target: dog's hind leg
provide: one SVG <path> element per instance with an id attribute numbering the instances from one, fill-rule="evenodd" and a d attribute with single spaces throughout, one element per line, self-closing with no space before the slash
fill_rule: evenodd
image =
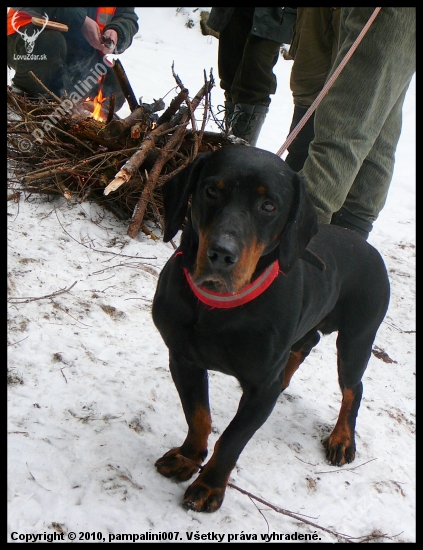
<path id="1" fill-rule="evenodd" d="M 342 402 L 337 422 L 329 438 L 323 442 L 326 448 L 326 457 L 333 464 L 339 466 L 352 462 L 355 457 L 355 425 L 363 391 L 362 378 L 369 362 L 377 332 L 386 314 L 389 305 L 390 291 L 389 279 L 384 262 L 377 251 L 371 247 L 365 247 L 366 255 L 352 273 L 354 283 L 344 295 L 343 299 L 338 301 L 337 305 L 325 319 L 320 331 L 325 334 L 338 330 L 337 342 L 337 359 L 338 379 L 342 394 Z"/>
<path id="2" fill-rule="evenodd" d="M 323 443 L 326 449 L 326 457 L 334 465 L 340 466 L 354 461 L 356 448 L 355 441 L 355 429 L 357 416 L 361 401 L 363 389 L 362 378 L 370 358 L 375 335 L 375 331 L 367 332 L 363 331 L 360 337 L 345 336 L 340 329 L 337 340 L 338 370 L 339 383 L 342 393 L 342 402 L 337 422 L 331 434 Z"/>
<path id="3" fill-rule="evenodd" d="M 284 370 L 281 374 L 281 393 L 289 386 L 292 377 L 302 363 L 309 354 L 312 348 L 316 346 L 320 339 L 319 333 L 314 329 L 308 333 L 301 339 L 292 346 L 289 358 Z"/>

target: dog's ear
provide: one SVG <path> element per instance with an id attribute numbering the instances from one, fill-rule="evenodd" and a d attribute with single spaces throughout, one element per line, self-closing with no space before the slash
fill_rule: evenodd
<path id="1" fill-rule="evenodd" d="M 293 265 L 304 252 L 308 243 L 311 239 L 318 231 L 318 220 L 317 213 L 306 189 L 303 178 L 295 172 L 293 178 L 294 194 L 294 198 L 289 215 L 289 217 L 281 236 L 279 248 L 279 262 L 281 270 L 286 274 L 292 269 Z"/>
<path id="2" fill-rule="evenodd" d="M 206 159 L 210 156 L 211 152 L 198 154 L 194 161 L 180 172 L 163 184 L 162 189 L 165 223 L 163 241 L 168 242 L 174 237 L 184 221 L 188 206 L 189 196 L 194 190 L 200 172 Z"/>

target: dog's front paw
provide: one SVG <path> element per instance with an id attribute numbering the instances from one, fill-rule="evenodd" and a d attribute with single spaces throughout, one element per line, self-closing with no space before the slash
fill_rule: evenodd
<path id="1" fill-rule="evenodd" d="M 223 502 L 226 488 L 212 488 L 197 479 L 186 491 L 184 497 L 184 506 L 197 512 L 214 512 L 220 508 Z"/>
<path id="2" fill-rule="evenodd" d="M 349 438 L 342 440 L 333 436 L 332 433 L 327 439 L 323 441 L 326 451 L 326 457 L 332 464 L 337 466 L 341 466 L 345 464 L 350 463 L 354 460 L 355 456 L 355 442 Z"/>
<path id="3" fill-rule="evenodd" d="M 191 478 L 200 468 L 190 460 L 185 460 L 183 456 L 180 456 L 180 448 L 173 448 L 155 462 L 155 466 L 160 474 L 166 477 L 174 477 L 179 481 L 185 481 Z"/>

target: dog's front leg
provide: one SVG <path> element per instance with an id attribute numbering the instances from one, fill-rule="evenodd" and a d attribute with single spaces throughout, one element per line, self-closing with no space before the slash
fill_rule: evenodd
<path id="1" fill-rule="evenodd" d="M 208 378 L 207 371 L 189 367 L 183 359 L 170 356 L 170 369 L 174 382 L 179 394 L 188 426 L 188 434 L 182 446 L 171 449 L 162 457 L 156 461 L 155 465 L 158 471 L 166 477 L 174 477 L 179 481 L 189 480 L 199 468 L 177 456 L 181 455 L 200 465 L 207 456 L 207 445 L 208 437 L 211 431 L 211 420 L 208 393 Z"/>
<path id="2" fill-rule="evenodd" d="M 273 409 L 280 392 L 280 383 L 278 379 L 265 386 L 245 388 L 236 415 L 216 443 L 213 455 L 204 467 L 201 473 L 185 492 L 184 499 L 184 505 L 193 510 L 200 511 L 214 512 L 220 507 L 223 501 L 228 480 L 231 472 L 240 454 L 257 429 L 261 427 L 268 417 Z"/>

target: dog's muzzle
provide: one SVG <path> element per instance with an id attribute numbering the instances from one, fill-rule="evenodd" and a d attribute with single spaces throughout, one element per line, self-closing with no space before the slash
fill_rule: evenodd
<path id="1" fill-rule="evenodd" d="M 233 238 L 228 235 L 222 235 L 217 239 L 212 241 L 208 247 L 207 252 L 207 256 L 210 266 L 213 271 L 225 273 L 233 269 L 240 257 L 239 248 Z"/>

